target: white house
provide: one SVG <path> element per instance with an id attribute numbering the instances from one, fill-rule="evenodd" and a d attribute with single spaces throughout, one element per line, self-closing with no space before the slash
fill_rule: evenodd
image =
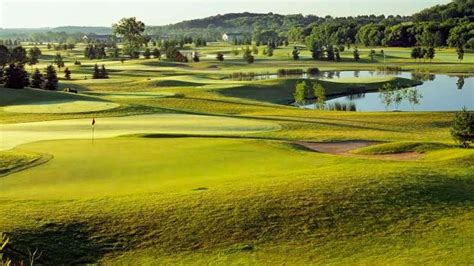
<path id="1" fill-rule="evenodd" d="M 242 40 L 244 37 L 242 33 L 230 33 L 224 32 L 222 36 L 222 40 L 228 42 L 234 42 L 236 40 Z"/>

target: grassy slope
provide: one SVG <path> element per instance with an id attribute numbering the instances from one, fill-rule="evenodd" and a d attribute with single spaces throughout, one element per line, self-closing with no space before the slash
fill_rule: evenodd
<path id="1" fill-rule="evenodd" d="M 121 138 L 102 140 L 92 144 L 87 141 L 54 141 L 31 144 L 21 147 L 33 151 L 49 150 L 56 158 L 45 165 L 8 176 L 1 180 L 3 189 L 0 222 L 16 241 L 14 245 L 31 245 L 47 251 L 45 259 L 52 262 L 92 262 L 106 255 L 103 260 L 136 264 L 152 260 L 199 262 L 237 260 L 244 262 L 288 263 L 333 262 L 343 259 L 348 263 L 360 262 L 381 263 L 467 263 L 473 259 L 469 251 L 472 247 L 472 203 L 473 199 L 472 165 L 448 158 L 435 162 L 402 162 L 349 158 L 296 150 L 290 146 L 277 143 L 247 140 L 193 138 L 189 139 L 146 139 Z M 245 245 L 252 245 L 254 250 L 248 251 Z M 58 169 L 70 169 L 61 175 Z M 123 252 L 128 255 L 115 257 Z"/>
<path id="2" fill-rule="evenodd" d="M 440 147 L 437 151 L 424 144 L 424 159 L 412 162 L 385 161 L 334 156 L 295 150 L 292 146 L 266 141 L 235 139 L 150 139 L 116 138 L 96 141 L 92 149 L 89 141 L 73 140 L 50 141 L 28 144 L 15 152 L 35 151 L 51 153 L 56 157 L 46 164 L 1 178 L 0 188 L 0 231 L 8 232 L 15 247 L 36 247 L 47 251 L 43 259 L 52 263 L 118 262 L 136 264 L 156 262 L 204 264 L 254 263 L 305 264 L 311 263 L 374 264 L 426 263 L 459 264 L 472 262 L 473 236 L 473 151 Z M 221 92 L 240 88 L 264 89 L 285 90 L 286 98 L 292 81 L 235 82 L 221 79 L 233 72 L 276 72 L 278 68 L 304 68 L 316 66 L 323 70 L 368 70 L 383 66 L 381 57 L 372 63 L 367 57 L 369 49 L 362 49 L 362 63 L 350 62 L 351 51 L 343 52 L 343 62 L 313 62 L 307 50 L 302 53 L 302 60 L 294 61 L 287 58 L 292 48 L 276 49 L 273 58 L 258 56 L 255 64 L 249 65 L 243 62 L 240 55 L 220 62 L 210 58 L 186 65 L 154 60 L 134 60 L 121 63 L 113 60 L 81 60 L 83 46 L 64 56 L 73 74 L 73 81 L 61 81 L 61 87 L 73 87 L 98 97 L 122 104 L 120 108 L 94 113 L 95 118 L 148 113 L 190 113 L 247 117 L 280 124 L 283 130 L 254 134 L 255 137 L 289 140 L 335 140 L 354 139 L 451 143 L 448 129 L 453 113 L 354 113 L 301 110 L 268 102 L 267 98 L 224 97 Z M 464 63 L 458 64 L 453 50 L 439 50 L 434 64 L 414 63 L 409 57 L 409 49 L 384 48 L 388 57 L 386 64 L 414 70 L 449 73 L 473 73 L 474 55 L 466 54 Z M 0 122 L 8 123 L 76 118 L 84 118 L 84 114 L 14 114 L 0 111 Z M 95 80 L 89 79 L 94 63 L 104 63 L 110 71 L 111 80 Z M 229 45 L 213 44 L 198 50 L 211 56 L 220 50 L 229 55 Z M 152 93 L 168 97 L 112 97 L 118 93 Z M 43 68 L 57 51 L 45 51 L 39 68 Z M 379 154 L 399 149 L 391 147 L 377 147 Z M 80 58 L 82 66 L 72 66 L 74 57 Z M 207 126 L 201 121 L 195 121 L 195 126 Z M 271 102 L 283 99 L 278 94 Z M 402 150 L 412 149 L 403 145 Z"/>

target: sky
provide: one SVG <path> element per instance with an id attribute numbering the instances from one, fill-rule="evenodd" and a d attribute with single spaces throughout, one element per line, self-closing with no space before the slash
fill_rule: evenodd
<path id="1" fill-rule="evenodd" d="M 391 15 L 410 15 L 424 8 L 439 4 L 446 4 L 451 0 L 251 0 L 145 0 L 134 1 L 130 0 L 119 1 L 107 0 L 60 0 L 0 0 L 0 28 L 31 28 L 65 26 L 69 25 L 78 26 L 109 26 L 123 17 L 130 17 L 135 16 L 147 25 L 164 25 L 187 20 L 228 13 L 245 12 L 266 13 L 270 12 L 282 14 L 297 14 L 325 16 L 330 15 L 335 17 L 380 14 Z"/>

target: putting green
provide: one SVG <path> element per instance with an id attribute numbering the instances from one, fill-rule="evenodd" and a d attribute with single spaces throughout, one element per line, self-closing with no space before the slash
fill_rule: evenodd
<path id="1" fill-rule="evenodd" d="M 18 105 L 14 105 L 3 107 L 3 110 L 7 112 L 20 113 L 72 113 L 93 112 L 106 110 L 115 108 L 120 105 L 115 103 L 110 102 L 96 101 L 79 100 L 77 101 L 59 101 L 39 102 L 35 103 Z"/>
<path id="2" fill-rule="evenodd" d="M 94 133 L 94 138 L 105 138 L 129 134 L 152 133 L 183 134 L 207 134 L 211 135 L 255 133 L 265 131 L 271 131 L 280 129 L 279 125 L 275 123 L 248 119 L 243 119 L 211 116 L 176 114 L 159 114 L 155 115 L 144 115 L 136 116 L 104 118 L 96 119 L 96 123 Z M 0 132 L 1 139 L 0 144 L 0 150 L 12 148 L 20 144 L 43 140 L 62 139 L 90 139 L 92 136 L 91 118 L 85 119 L 78 119 L 8 124 L 1 125 Z"/>
<path id="3" fill-rule="evenodd" d="M 46 164 L 12 174 L 1 179 L 1 198 L 73 198 L 113 196 L 150 192 L 173 193 L 192 190 L 199 187 L 213 187 L 218 184 L 268 177 L 269 174 L 296 172 L 310 163 L 311 153 L 300 154 L 289 146 L 273 142 L 244 139 L 206 138 L 142 138 L 124 137 L 122 138 L 99 139 L 92 142 L 88 140 L 61 140 L 32 143 L 20 146 L 12 151 L 48 151 L 54 158 Z"/>

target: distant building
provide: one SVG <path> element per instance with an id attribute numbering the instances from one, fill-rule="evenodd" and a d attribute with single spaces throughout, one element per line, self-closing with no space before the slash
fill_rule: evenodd
<path id="1" fill-rule="evenodd" d="M 225 32 L 222 36 L 222 40 L 228 42 L 234 42 L 235 40 L 240 41 L 238 40 L 243 40 L 244 37 L 242 33 L 229 33 Z"/>
<path id="2" fill-rule="evenodd" d="M 92 35 L 84 35 L 82 39 L 84 42 L 91 41 L 107 41 L 109 38 L 110 37 L 114 35 L 98 35 L 94 34 Z"/>

